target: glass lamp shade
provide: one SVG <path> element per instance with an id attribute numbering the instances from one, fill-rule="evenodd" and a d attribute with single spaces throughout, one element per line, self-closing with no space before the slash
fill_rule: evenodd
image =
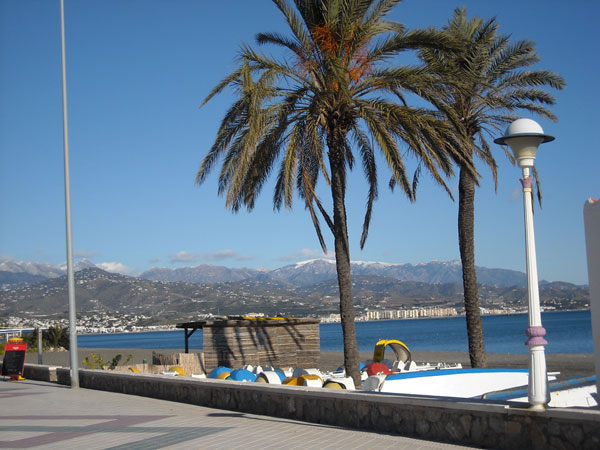
<path id="1" fill-rule="evenodd" d="M 511 149 L 520 166 L 532 166 L 539 146 L 542 143 L 549 142 L 555 139 L 554 137 L 544 134 L 542 127 L 536 122 L 530 119 L 518 119 L 511 123 L 507 129 L 504 136 L 494 140 L 495 143 L 502 145 L 508 145 Z"/>
<path id="2" fill-rule="evenodd" d="M 505 139 L 505 144 L 511 148 L 512 152 L 516 159 L 527 158 L 535 159 L 539 145 L 543 142 L 543 137 L 538 135 L 523 135 L 510 137 Z"/>

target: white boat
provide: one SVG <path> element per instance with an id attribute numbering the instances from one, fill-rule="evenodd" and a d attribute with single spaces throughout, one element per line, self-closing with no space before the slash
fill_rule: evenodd
<path id="1" fill-rule="evenodd" d="M 550 401 L 548 407 L 594 407 L 598 406 L 598 396 L 596 388 L 596 376 L 586 376 L 584 377 L 574 377 L 563 379 L 559 379 L 549 382 Z M 527 396 L 527 386 L 496 392 L 491 392 L 484 395 L 483 398 L 491 400 L 502 400 L 511 403 L 523 403 L 528 401 Z"/>
<path id="2" fill-rule="evenodd" d="M 365 389 L 374 390 L 378 392 L 445 397 L 470 398 L 479 398 L 488 393 L 521 386 L 527 386 L 529 375 L 527 369 L 445 369 L 443 370 L 425 370 L 391 374 L 384 377 L 377 375 L 377 380 L 369 378 L 365 383 Z M 553 375 L 549 375 L 549 381 L 557 378 Z"/>

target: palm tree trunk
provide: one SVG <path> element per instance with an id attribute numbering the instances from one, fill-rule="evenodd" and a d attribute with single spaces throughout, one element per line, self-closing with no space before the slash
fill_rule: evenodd
<path id="1" fill-rule="evenodd" d="M 474 206 L 475 190 L 474 181 L 468 170 L 461 168 L 459 184 L 459 205 L 458 224 L 460 253 L 462 265 L 464 298 L 471 366 L 475 368 L 483 368 L 487 366 L 479 298 L 475 265 L 474 242 Z"/>
<path id="2" fill-rule="evenodd" d="M 361 385 L 358 348 L 356 338 L 354 308 L 351 289 L 351 275 L 350 256 L 347 229 L 347 219 L 345 207 L 345 189 L 346 185 L 345 174 L 345 164 L 343 152 L 343 146 L 336 146 L 336 141 L 341 141 L 334 137 L 337 133 L 331 133 L 328 139 L 330 168 L 331 172 L 331 186 L 333 205 L 334 236 L 336 257 L 336 266 L 340 298 L 340 310 L 344 348 L 344 365 L 347 375 L 352 377 L 358 389 Z"/>

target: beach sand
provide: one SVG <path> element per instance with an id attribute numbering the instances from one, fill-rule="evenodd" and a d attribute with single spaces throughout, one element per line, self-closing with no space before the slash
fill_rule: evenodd
<path id="1" fill-rule="evenodd" d="M 560 378 L 578 375 L 595 375 L 594 354 L 546 354 L 548 372 L 560 372 Z M 122 362 L 132 353 L 132 358 L 128 364 L 141 364 L 144 360 L 151 364 L 153 349 L 120 349 L 78 348 L 80 367 L 84 368 L 81 362 L 92 353 L 99 355 L 106 361 L 110 361 L 116 354 L 122 354 Z M 464 368 L 470 367 L 468 353 L 459 352 L 415 351 L 412 355 L 412 359 L 417 362 L 430 362 L 461 363 Z M 527 368 L 529 355 L 525 354 L 503 354 L 487 353 L 488 367 L 493 368 Z M 343 353 L 334 351 L 322 351 L 320 369 L 324 371 L 333 370 L 343 364 Z M 44 352 L 42 362 L 46 365 L 69 367 L 70 363 L 69 352 Z M 38 364 L 38 353 L 26 353 L 26 363 Z M 184 352 L 180 349 L 160 349 L 155 352 L 167 355 Z M 372 358 L 372 352 L 360 352 L 360 359 L 364 362 Z"/>

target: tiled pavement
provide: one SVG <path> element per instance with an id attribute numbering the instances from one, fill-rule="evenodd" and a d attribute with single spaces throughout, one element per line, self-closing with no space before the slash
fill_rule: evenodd
<path id="1" fill-rule="evenodd" d="M 84 389 L 76 389 L 49 383 L 26 380 L 20 382 L 0 381 L 0 448 L 39 449 L 82 449 L 86 450 L 105 449 L 280 449 L 409 449 L 414 450 L 471 448 L 422 440 L 301 422 L 277 418 L 215 409 L 148 398 Z"/>

